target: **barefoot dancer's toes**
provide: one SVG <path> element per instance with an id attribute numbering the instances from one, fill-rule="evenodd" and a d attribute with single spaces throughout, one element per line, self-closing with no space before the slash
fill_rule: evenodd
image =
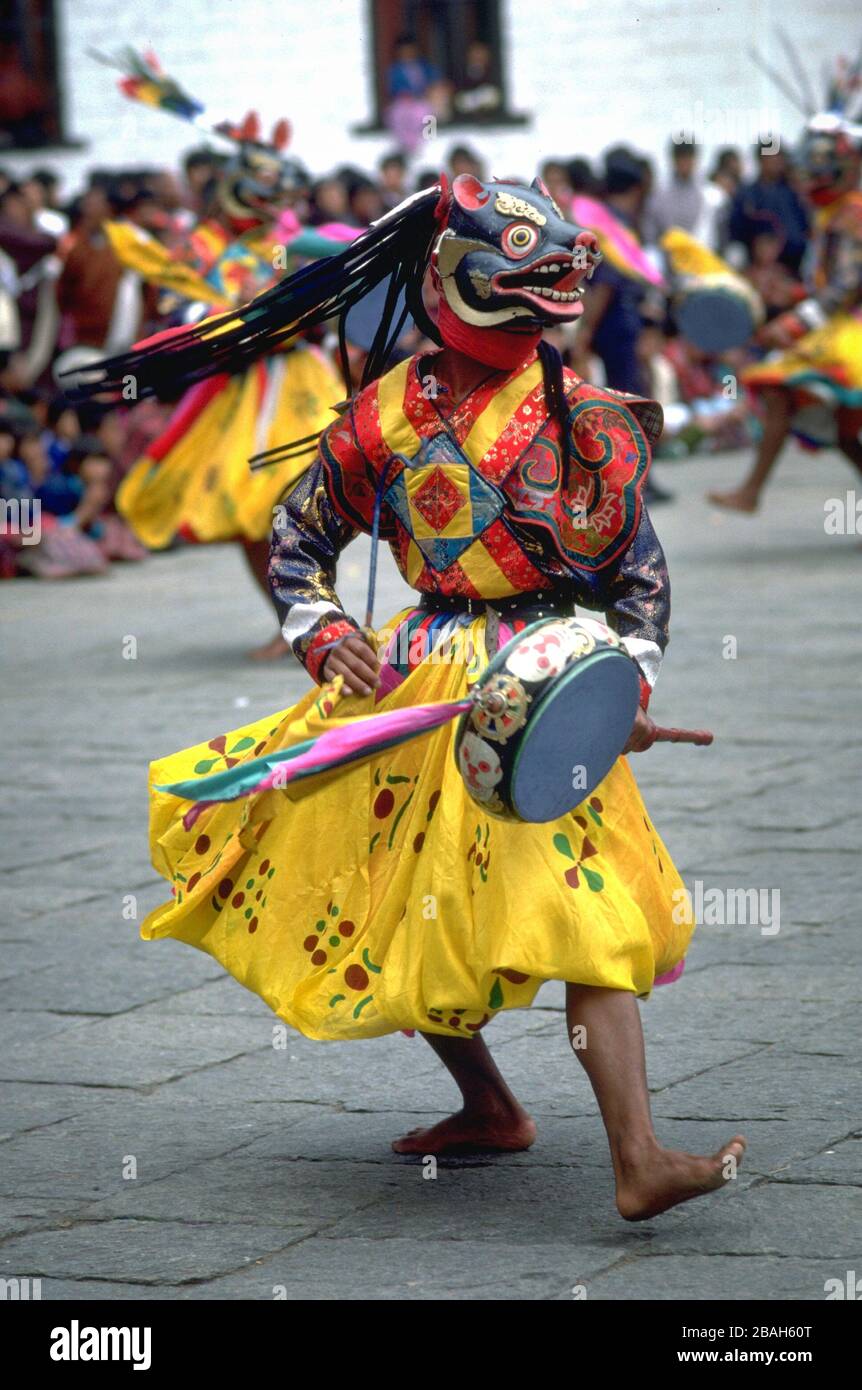
<path id="1" fill-rule="evenodd" d="M 463 1110 L 431 1127 L 415 1129 L 392 1143 L 392 1149 L 399 1154 L 435 1155 L 484 1151 L 518 1152 L 530 1147 L 536 1136 L 535 1124 L 525 1112 L 471 1113 Z"/>
<path id="2" fill-rule="evenodd" d="M 719 1189 L 734 1177 L 745 1151 L 746 1139 L 738 1134 L 710 1158 L 657 1148 L 633 1161 L 619 1163 L 617 1186 L 617 1205 L 621 1215 L 628 1221 L 645 1220 L 683 1202 Z M 730 1158 L 734 1164 L 729 1172 Z"/>
<path id="3" fill-rule="evenodd" d="M 749 514 L 756 512 L 758 505 L 758 497 L 742 490 L 726 493 L 711 492 L 706 495 L 710 502 L 722 508 Z"/>

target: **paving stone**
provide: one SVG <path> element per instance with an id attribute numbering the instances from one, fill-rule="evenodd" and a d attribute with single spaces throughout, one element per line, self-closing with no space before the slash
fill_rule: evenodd
<path id="1" fill-rule="evenodd" d="M 586 1300 L 720 1300 L 743 1301 L 758 1299 L 770 1302 L 784 1300 L 821 1301 L 826 1297 L 825 1284 L 831 1278 L 845 1276 L 839 1261 L 806 1259 L 795 1257 L 755 1257 L 733 1261 L 738 1277 L 729 1279 L 729 1261 L 720 1254 L 712 1256 L 653 1255 L 647 1257 L 622 1261 L 614 1268 L 585 1281 Z M 693 1338 L 679 1343 L 679 1349 L 708 1347 L 713 1349 L 722 1343 Z M 786 1317 L 777 1310 L 768 1320 L 770 1325 L 786 1325 Z M 805 1325 L 803 1319 L 794 1319 L 794 1326 Z M 798 1345 L 798 1349 L 806 1346 L 800 1339 Z"/>
<path id="2" fill-rule="evenodd" d="M 58 1081 L 75 1084 L 143 1087 L 175 1078 L 258 1049 L 268 1043 L 257 1020 L 234 1020 L 227 1030 L 215 1019 L 176 1016 L 173 1028 L 158 1030 L 132 1012 L 116 1017 L 74 1024 L 55 1040 L 51 1037 L 21 1045 L 13 1054 L 0 1056 L 0 1080 Z"/>
<path id="3" fill-rule="evenodd" d="M 65 1229 L 35 1231 L 8 1239 L 0 1249 L 0 1268 L 6 1277 L 81 1278 L 172 1286 L 194 1280 L 209 1279 L 257 1263 L 262 1255 L 282 1249 L 310 1233 L 300 1225 L 254 1226 L 197 1223 L 189 1221 L 160 1221 L 112 1220 L 86 1223 L 73 1222 Z"/>
<path id="4" fill-rule="evenodd" d="M 260 1263 L 256 1269 L 216 1280 L 206 1287 L 206 1297 L 218 1299 L 271 1299 L 276 1296 L 289 1300 L 350 1301 L 356 1300 L 411 1301 L 454 1299 L 461 1301 L 545 1301 L 586 1282 L 594 1271 L 609 1266 L 622 1252 L 612 1241 L 602 1248 L 578 1248 L 562 1240 L 552 1244 L 514 1242 L 484 1243 L 468 1237 L 460 1240 L 420 1241 L 408 1234 L 385 1240 L 313 1238 Z"/>
<path id="5" fill-rule="evenodd" d="M 257 1139 L 277 1124 L 283 1130 L 302 1117 L 281 1111 L 274 1115 L 228 1105 L 201 1107 L 166 1102 L 163 1097 L 128 1097 L 123 1091 L 99 1091 L 99 1104 L 45 1126 L 35 1127 L 6 1142 L 0 1149 L 0 1193 L 12 1195 L 73 1197 L 88 1201 L 146 1184 L 204 1161 L 208 1156 L 229 1154 Z"/>
<path id="6" fill-rule="evenodd" d="M 766 1181 L 754 1186 L 721 1193 L 713 1200 L 689 1204 L 670 1213 L 671 1220 L 643 1223 L 650 1237 L 651 1254 L 702 1255 L 704 1251 L 740 1258 L 775 1256 L 832 1261 L 843 1270 L 858 1260 L 860 1223 L 862 1219 L 862 1192 L 859 1188 Z"/>

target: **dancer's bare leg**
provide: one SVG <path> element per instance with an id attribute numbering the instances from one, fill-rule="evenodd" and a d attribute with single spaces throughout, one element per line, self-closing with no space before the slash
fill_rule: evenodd
<path id="1" fill-rule="evenodd" d="M 241 544 L 249 568 L 256 582 L 272 606 L 272 596 L 267 576 L 270 544 L 267 539 L 256 541 L 242 539 Z M 252 660 L 272 660 L 284 657 L 290 652 L 280 630 L 270 641 L 253 650 L 250 654 Z"/>
<path id="2" fill-rule="evenodd" d="M 739 487 L 727 492 L 709 492 L 708 499 L 715 504 L 728 509 L 749 513 L 756 511 L 762 490 L 778 458 L 789 432 L 792 399 L 790 393 L 782 388 L 774 387 L 763 392 L 763 405 L 764 409 L 763 432 L 756 454 L 754 465 L 749 475 Z"/>
<path id="3" fill-rule="evenodd" d="M 485 1043 L 479 1036 L 469 1039 L 453 1038 L 435 1034 L 422 1034 L 455 1081 L 462 1095 L 464 1104 L 461 1110 L 432 1127 L 414 1130 L 391 1144 L 394 1151 L 401 1154 L 440 1155 L 444 1153 L 493 1150 L 512 1152 L 529 1148 L 536 1136 L 535 1124 L 513 1095 L 496 1065 Z"/>
<path id="4" fill-rule="evenodd" d="M 616 1200 L 621 1216 L 632 1221 L 649 1218 L 679 1203 L 722 1187 L 740 1162 L 747 1142 L 738 1134 L 709 1158 L 661 1148 L 655 1134 L 650 1111 L 642 1029 L 637 1001 L 632 993 L 568 984 L 567 989 L 567 1018 L 570 1039 L 575 1035 L 579 1045 L 574 1048 L 593 1086 L 606 1129 L 616 1178 Z"/>

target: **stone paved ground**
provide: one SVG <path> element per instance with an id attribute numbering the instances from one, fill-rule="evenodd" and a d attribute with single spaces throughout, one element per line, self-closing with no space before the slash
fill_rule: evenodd
<path id="1" fill-rule="evenodd" d="M 667 721 L 711 724 L 719 737 L 713 750 L 655 749 L 636 763 L 648 803 L 690 887 L 780 889 L 780 931 L 768 935 L 755 926 L 701 926 L 683 980 L 643 1006 L 654 1106 L 665 1142 L 710 1151 L 742 1124 L 750 1139 L 749 1160 L 731 1191 L 632 1229 L 617 1219 L 602 1128 L 589 1089 L 565 1042 L 560 986 L 546 987 L 535 1009 L 499 1017 L 490 1039 L 507 1074 L 540 1123 L 540 1140 L 528 1155 L 441 1165 L 436 1182 L 387 1150 L 391 1136 L 444 1114 L 454 1101 L 452 1086 L 423 1043 L 398 1036 L 353 1046 L 292 1040 L 287 1052 L 273 1050 L 270 1013 L 204 957 L 177 943 L 142 944 L 123 912 L 123 895 L 136 893 L 140 916 L 163 896 L 146 856 L 145 761 L 287 704 L 305 684 L 298 667 L 256 668 L 243 661 L 244 647 L 267 636 L 267 621 L 231 548 L 178 552 L 91 582 L 3 585 L 5 771 L 0 1049 L 0 1275 L 41 1277 L 43 1298 L 269 1299 L 280 1286 L 289 1297 L 566 1300 L 579 1283 L 591 1298 L 824 1298 L 824 1281 L 862 1267 L 859 870 L 860 539 L 824 534 L 823 497 L 842 496 L 850 480 L 836 457 L 812 463 L 798 456 L 785 463 L 766 514 L 754 521 L 712 514 L 700 505 L 705 485 L 741 474 L 741 457 L 665 467 L 679 500 L 655 516 L 674 574 L 675 634 L 654 708 Z M 343 565 L 342 596 L 358 609 L 364 556 L 358 546 Z M 398 606 L 398 580 L 388 576 L 378 615 Z M 138 660 L 122 659 L 124 636 L 137 637 Z M 137 1159 L 137 1179 L 123 1178 L 127 1155 Z"/>

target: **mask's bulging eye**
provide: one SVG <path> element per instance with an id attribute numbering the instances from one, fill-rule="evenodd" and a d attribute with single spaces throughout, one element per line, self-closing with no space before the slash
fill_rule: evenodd
<path id="1" fill-rule="evenodd" d="M 506 227 L 502 234 L 501 241 L 502 248 L 507 255 L 514 258 L 522 258 L 529 254 L 537 245 L 539 238 L 539 230 L 528 223 L 513 223 Z"/>

